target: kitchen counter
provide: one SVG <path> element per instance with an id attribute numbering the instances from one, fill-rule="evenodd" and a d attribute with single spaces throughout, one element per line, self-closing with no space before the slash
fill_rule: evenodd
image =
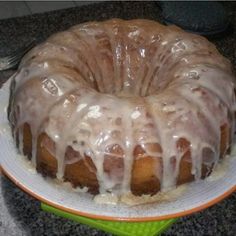
<path id="1" fill-rule="evenodd" d="M 162 22 L 160 10 L 154 2 L 106 2 L 104 3 L 98 3 L 80 7 L 23 17 L 3 20 L 0 21 L 0 56 L 6 55 L 25 44 L 29 40 L 35 38 L 38 43 L 42 41 L 55 32 L 64 30 L 73 25 L 91 20 L 103 20 L 111 18 L 121 18 L 125 19 L 138 18 L 143 18 L 155 20 Z M 12 236 L 63 235 L 88 235 L 101 236 L 110 235 L 103 232 L 78 223 L 49 214 L 40 210 L 40 203 L 36 200 L 16 187 L 10 180 L 2 176 L 0 179 L 0 235 Z M 168 230 L 162 235 L 219 235 L 230 236 L 236 235 L 236 192 L 228 198 L 206 210 L 181 218 Z M 217 47 L 223 55 L 230 59 L 236 70 L 236 2 L 225 2 L 224 5 L 228 10 L 231 22 L 229 29 L 222 35 L 209 38 Z M 0 73 L 0 86 L 14 72 L 10 70 Z"/>

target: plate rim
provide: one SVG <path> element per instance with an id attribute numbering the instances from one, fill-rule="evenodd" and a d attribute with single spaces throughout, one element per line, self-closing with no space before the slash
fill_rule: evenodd
<path id="1" fill-rule="evenodd" d="M 47 204 L 50 206 L 57 208 L 66 212 L 85 217 L 90 218 L 97 220 L 113 221 L 126 222 L 142 222 L 159 221 L 171 219 L 175 218 L 179 218 L 185 216 L 190 215 L 210 207 L 221 201 L 233 193 L 236 192 L 236 185 L 231 188 L 217 197 L 208 202 L 196 207 L 186 210 L 181 211 L 177 213 L 162 215 L 163 216 L 158 216 L 136 217 L 123 217 L 107 216 L 89 213 L 87 213 L 83 211 L 76 210 L 68 207 L 64 207 L 63 205 L 59 204 L 47 199 L 47 198 L 36 193 L 19 181 L 1 165 L 0 168 L 3 174 L 9 178 L 15 185 L 31 196 L 42 202 Z"/>

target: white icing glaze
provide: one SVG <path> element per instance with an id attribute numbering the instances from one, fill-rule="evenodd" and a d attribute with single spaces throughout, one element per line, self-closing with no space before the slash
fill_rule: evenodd
<path id="1" fill-rule="evenodd" d="M 3 123 L 1 124 L 0 125 L 0 135 L 4 135 L 9 133 L 10 128 L 8 123 Z"/>
<path id="2" fill-rule="evenodd" d="M 12 93 L 9 117 L 16 138 L 18 132 L 19 150 L 23 154 L 23 127 L 25 123 L 29 124 L 32 136 L 32 163 L 36 165 L 37 143 L 38 136 L 44 132 L 55 144 L 54 149 L 44 144 L 48 151 L 56 157 L 58 165 L 57 178 L 63 179 L 65 166 L 76 162 L 86 156 L 90 157 L 96 168 L 96 174 L 99 185 L 99 193 L 104 194 L 111 192 L 118 195 L 130 193 L 132 167 L 135 160 L 149 156 L 162 161 L 162 167 L 156 166 L 156 176 L 160 181 L 162 191 L 168 191 L 174 188 L 179 174 L 179 166 L 184 153 L 177 147 L 177 141 L 183 138 L 190 143 L 189 148 L 191 152 L 192 173 L 198 181 L 201 177 L 202 163 L 207 165 L 216 164 L 220 157 L 220 127 L 225 124 L 230 128 L 232 141 L 234 126 L 235 97 L 234 90 L 234 79 L 230 69 L 230 63 L 220 55 L 214 46 L 205 39 L 199 36 L 186 33 L 175 27 L 166 27 L 154 22 L 143 20 L 124 21 L 118 20 L 112 20 L 102 23 L 87 23 L 73 27 L 67 31 L 56 34 L 51 37 L 44 43 L 36 47 L 27 54 L 22 61 L 18 71 L 12 78 Z M 123 167 L 115 167 L 108 173 L 105 167 L 107 157 L 122 161 Z M 66 158 L 66 152 L 69 145 L 79 154 L 72 158 Z M 134 150 L 138 146 L 142 147 L 146 155 L 134 156 Z M 208 161 L 203 152 L 205 148 L 211 150 L 213 157 Z M 123 151 L 118 153 L 110 151 L 116 145 Z M 159 144 L 160 150 L 149 148 L 151 144 Z"/>
<path id="3" fill-rule="evenodd" d="M 99 204 L 107 204 L 116 205 L 119 201 L 119 200 L 118 196 L 112 193 L 106 193 L 104 194 L 99 194 L 94 197 L 94 201 Z"/>
<path id="4" fill-rule="evenodd" d="M 35 166 L 33 166 L 31 161 L 27 159 L 28 158 L 20 154 L 17 154 L 17 158 L 22 161 L 21 162 L 21 163 L 23 167 L 33 174 L 37 174 L 37 172 L 35 168 Z"/>

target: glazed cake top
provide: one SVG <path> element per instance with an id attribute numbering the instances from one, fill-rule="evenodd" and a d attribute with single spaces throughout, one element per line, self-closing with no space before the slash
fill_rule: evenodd
<path id="1" fill-rule="evenodd" d="M 89 22 L 75 26 L 66 31 L 53 35 L 47 40 L 30 51 L 23 59 L 17 72 L 13 77 L 12 95 L 9 118 L 14 128 L 14 133 L 19 132 L 19 142 L 22 149 L 22 125 L 27 122 L 30 126 L 32 135 L 32 162 L 36 162 L 36 148 L 38 135 L 45 132 L 55 143 L 55 147 L 45 144 L 46 148 L 57 158 L 58 164 L 57 178 L 63 178 L 65 165 L 73 163 L 86 156 L 91 158 L 96 168 L 96 173 L 100 188 L 100 193 L 113 192 L 119 194 L 129 192 L 133 162 L 135 158 L 153 157 L 155 161 L 156 175 L 160 181 L 162 190 L 166 190 L 174 187 L 179 173 L 179 164 L 184 154 L 189 149 L 191 153 L 192 173 L 198 180 L 201 176 L 202 163 L 209 166 L 218 162 L 220 156 L 221 128 L 225 124 L 231 132 L 230 139 L 234 130 L 234 116 L 235 100 L 233 76 L 229 61 L 220 55 L 215 46 L 202 37 L 188 33 L 174 26 L 164 26 L 156 22 L 147 20 L 137 20 L 127 21 L 114 19 L 109 21 L 99 22 Z M 120 160 L 122 164 L 113 168 L 109 173 L 105 171 L 105 161 L 110 158 Z M 66 158 L 65 152 L 69 145 L 80 155 Z M 188 148 L 182 148 L 177 144 L 184 139 L 188 144 Z M 142 155 L 135 155 L 135 150 L 138 146 L 142 148 Z"/>

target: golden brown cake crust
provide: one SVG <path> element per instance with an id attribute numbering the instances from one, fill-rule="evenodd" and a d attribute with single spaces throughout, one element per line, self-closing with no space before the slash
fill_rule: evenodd
<path id="1" fill-rule="evenodd" d="M 132 171 L 131 190 L 134 195 L 150 194 L 151 195 L 156 194 L 160 189 L 160 182 L 155 173 L 157 159 L 149 156 L 138 146 L 135 150 L 135 157 L 142 155 L 144 158 L 136 159 L 133 164 Z M 96 172 L 96 168 L 93 163 L 90 157 L 86 157 L 86 158 L 75 163 L 66 165 L 65 170 L 64 180 L 71 182 L 74 187 L 88 187 L 90 193 L 95 194 L 99 194 L 99 187 L 95 172 Z M 48 176 L 56 179 L 57 167 L 57 162 L 55 157 L 50 154 L 44 146 L 43 143 L 51 142 L 52 147 L 54 145 L 52 140 L 45 134 L 41 134 L 38 138 L 37 159 L 37 171 L 44 176 Z M 177 179 L 177 185 L 179 185 L 193 181 L 195 176 L 191 174 L 192 163 L 191 165 L 191 156 L 189 148 L 190 143 L 184 139 L 179 139 L 177 143 L 178 148 L 185 150 L 181 161 L 179 175 Z M 30 158 L 32 154 L 32 144 L 31 142 L 32 138 L 30 128 L 28 124 L 24 124 L 24 154 Z M 229 136 L 227 135 L 229 131 L 226 125 L 221 127 L 221 158 L 226 151 L 227 143 Z M 211 173 L 213 166 L 202 165 L 202 178 L 206 177 Z M 109 170 L 114 165 L 120 165 L 111 158 L 110 163 L 107 163 Z M 71 147 L 66 154 L 68 156 L 75 152 Z M 158 159 L 160 165 L 162 165 L 161 157 Z"/>

